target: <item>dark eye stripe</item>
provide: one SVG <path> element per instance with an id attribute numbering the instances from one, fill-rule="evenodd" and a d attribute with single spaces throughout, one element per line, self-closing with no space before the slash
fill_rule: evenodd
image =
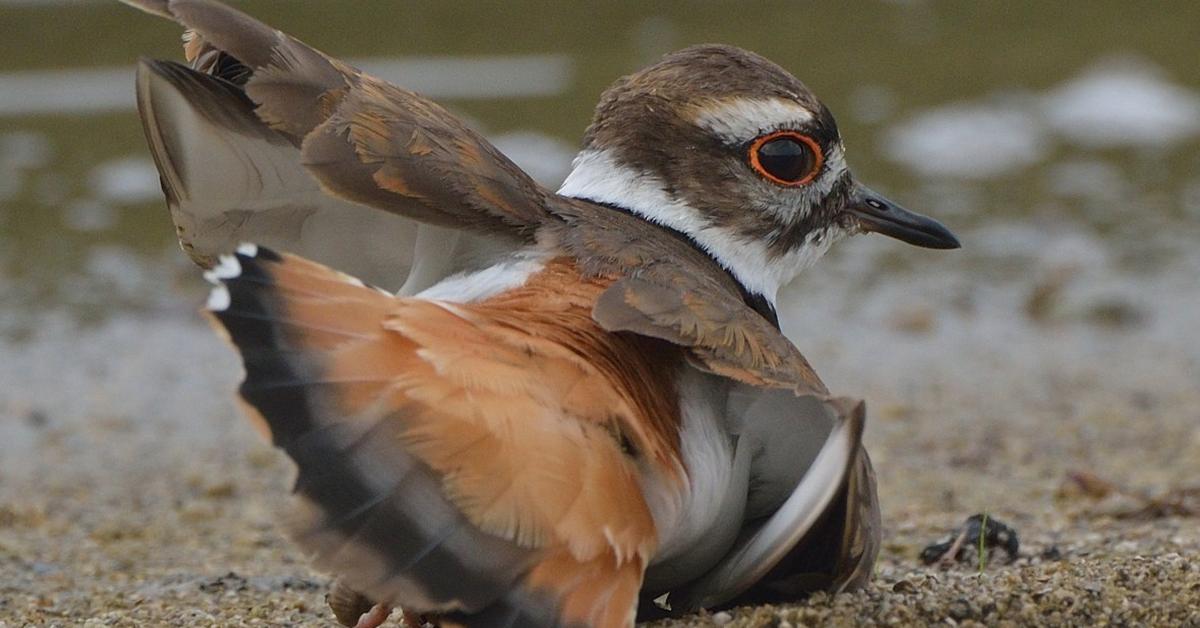
<path id="1" fill-rule="evenodd" d="M 751 145 L 749 153 L 749 161 L 752 168 L 761 175 L 776 184 L 788 186 L 799 186 L 810 182 L 820 169 L 823 162 L 823 154 L 818 143 L 810 137 L 794 131 L 777 131 L 757 138 Z"/>

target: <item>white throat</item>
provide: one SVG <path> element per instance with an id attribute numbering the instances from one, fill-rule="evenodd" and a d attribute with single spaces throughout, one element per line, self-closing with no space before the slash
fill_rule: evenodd
<path id="1" fill-rule="evenodd" d="M 574 161 L 572 171 L 557 192 L 561 195 L 623 207 L 649 221 L 674 229 L 688 235 L 729 272 L 750 292 L 765 297 L 774 307 L 779 289 L 822 256 L 836 238 L 834 234 L 814 232 L 806 242 L 781 257 L 770 255 L 765 240 L 748 238 L 729 229 L 714 224 L 693 207 L 668 195 L 662 182 L 651 174 L 635 171 L 617 162 L 607 151 L 589 149 L 580 153 Z"/>

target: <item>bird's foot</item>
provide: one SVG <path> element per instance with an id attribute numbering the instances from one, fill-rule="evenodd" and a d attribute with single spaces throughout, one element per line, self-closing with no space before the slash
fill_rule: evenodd
<path id="1" fill-rule="evenodd" d="M 354 626 L 354 628 L 377 628 L 386 622 L 392 611 L 390 606 L 382 604 L 374 604 L 369 611 L 361 615 Z M 419 626 L 419 624 L 408 623 L 407 618 L 408 614 L 404 613 L 407 626 Z"/>

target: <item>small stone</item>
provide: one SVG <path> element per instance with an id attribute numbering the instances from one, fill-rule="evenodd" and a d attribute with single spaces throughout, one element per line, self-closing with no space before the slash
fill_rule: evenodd
<path id="1" fill-rule="evenodd" d="M 212 499 L 218 499 L 232 497 L 235 492 L 235 486 L 232 482 L 224 481 L 208 485 L 203 489 L 202 494 L 206 497 Z"/>
<path id="2" fill-rule="evenodd" d="M 930 333 L 936 325 L 936 312 L 927 305 L 918 305 L 899 309 L 891 315 L 891 323 L 893 328 L 898 331 L 916 335 Z"/>
<path id="3" fill-rule="evenodd" d="M 32 409 L 25 415 L 26 422 L 30 427 L 37 428 L 45 428 L 49 423 L 49 417 L 45 412 L 39 409 Z"/>
<path id="4" fill-rule="evenodd" d="M 966 600 L 961 598 L 952 602 L 948 605 L 947 612 L 951 618 L 960 621 L 972 617 L 974 614 L 970 605 Z"/>
<path id="5" fill-rule="evenodd" d="M 1057 545 L 1051 545 L 1044 549 L 1039 555 L 1040 558 L 1045 561 L 1057 561 L 1062 559 L 1062 553 Z"/>
<path id="6" fill-rule="evenodd" d="M 727 612 L 723 611 L 716 613 L 712 616 L 712 620 L 716 625 L 721 626 L 726 625 L 732 621 L 733 617 Z"/>

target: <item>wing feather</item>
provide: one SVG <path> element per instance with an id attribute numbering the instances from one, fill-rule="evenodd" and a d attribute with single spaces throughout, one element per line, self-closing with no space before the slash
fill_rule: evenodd
<path id="1" fill-rule="evenodd" d="M 399 287 L 411 265 L 416 227 L 413 223 L 387 222 L 394 229 L 375 246 L 355 246 L 353 239 L 374 236 L 383 217 L 370 217 L 368 207 L 428 224 L 473 232 L 507 252 L 531 240 L 538 225 L 551 218 L 545 207 L 549 193 L 461 120 L 427 98 L 370 76 L 236 10 L 213 0 L 127 0 L 128 4 L 175 21 L 188 28 L 185 50 L 196 72 L 158 62 L 145 63 L 138 91 L 142 117 L 170 199 L 192 199 L 195 203 L 171 203 L 185 248 L 201 263 L 210 262 L 216 251 L 231 249 L 231 238 L 255 239 L 312 254 L 308 246 L 293 247 L 317 216 L 336 218 L 341 232 L 322 243 L 351 258 L 375 250 L 394 258 L 391 276 L 381 283 L 376 272 L 369 278 L 390 288 Z M 224 203 L 214 202 L 240 178 L 253 177 L 265 167 L 271 180 L 255 183 Z M 314 257 L 342 268 L 359 269 L 363 263 L 319 254 Z M 488 253 L 487 247 L 447 247 L 459 257 Z M 205 139 L 214 133 L 232 148 Z M 212 225 L 212 216 L 225 219 Z"/>
<path id="2" fill-rule="evenodd" d="M 785 560 L 792 560 L 804 567 L 804 555 L 834 552 L 838 557 L 831 564 L 823 560 L 816 566 L 821 580 L 817 583 L 789 584 L 799 590 L 789 591 L 793 596 L 820 589 L 840 590 L 852 580 L 858 581 L 860 566 L 873 564 L 878 545 L 879 531 L 873 483 L 864 486 L 862 436 L 865 423 L 865 405 L 860 401 L 837 397 L 828 404 L 837 413 L 833 427 L 815 460 L 786 501 L 758 529 L 751 529 L 713 569 L 695 581 L 671 593 L 668 599 L 674 612 L 686 612 L 728 604 L 761 581 Z M 859 520 L 854 532 L 838 527 L 845 521 L 847 490 L 853 502 L 848 513 L 856 518 L 865 513 L 860 508 L 864 488 L 869 492 L 876 519 L 872 521 Z M 837 547 L 825 537 L 829 530 L 820 521 L 832 510 L 836 540 L 841 541 L 843 533 L 860 534 L 862 543 L 848 547 Z M 800 574 L 788 570 L 785 580 L 797 580 Z"/>
<path id="3" fill-rule="evenodd" d="M 523 337 L 501 313 L 515 314 L 512 302 L 448 305 L 416 299 L 392 297 L 317 264 L 261 249 L 244 249 L 211 274 L 229 294 L 228 306 L 212 314 L 242 353 L 247 375 L 240 393 L 252 412 L 297 464 L 299 507 L 293 522 L 296 539 L 316 556 L 316 565 L 341 574 L 349 585 L 372 599 L 403 604 L 416 611 L 443 613 L 449 623 L 478 626 L 511 620 L 528 626 L 631 626 L 644 569 L 656 546 L 657 532 L 638 480 L 637 462 L 616 435 L 624 424 L 645 423 L 619 381 L 558 344 L 535 313 L 523 317 Z M 575 320 L 589 321 L 585 308 Z"/>
<path id="4" fill-rule="evenodd" d="M 799 395 L 811 394 L 828 398 L 829 390 L 796 347 L 785 338 L 772 321 L 749 308 L 735 281 L 709 258 L 678 235 L 628 214 L 583 201 L 560 198 L 553 210 L 565 219 L 561 227 L 552 225 L 556 238 L 581 264 L 585 272 L 619 278 L 596 300 L 592 314 L 598 323 L 611 332 L 625 331 L 661 339 L 689 349 L 694 362 L 704 370 L 753 386 L 789 389 Z"/>
<path id="5" fill-rule="evenodd" d="M 486 247 L 474 242 L 454 243 L 433 225 L 480 234 L 503 252 L 530 242 L 548 227 L 594 274 L 622 278 L 598 302 L 593 315 L 608 331 L 630 331 L 687 347 L 701 368 L 752 385 L 788 388 L 800 393 L 829 394 L 803 356 L 780 334 L 773 321 L 751 312 L 733 280 L 707 257 L 659 227 L 606 207 L 553 195 L 533 181 L 487 141 L 439 105 L 419 95 L 361 72 L 214 0 L 130 0 L 132 4 L 152 13 L 168 16 L 190 29 L 188 56 L 200 67 L 229 79 L 221 89 L 237 92 L 204 109 L 237 109 L 242 127 L 251 118 L 260 126 L 251 133 L 275 132 L 273 150 L 258 149 L 247 161 L 255 165 L 287 156 L 278 170 L 294 178 L 303 167 L 319 184 L 287 188 L 304 191 L 303 198 L 250 212 L 220 205 L 192 206 L 175 213 L 187 241 L 197 241 L 195 218 L 216 206 L 222 219 L 202 254 L 234 236 L 263 236 L 268 243 L 291 244 L 297 227 L 313 220 L 309 212 L 327 213 L 313 197 L 385 210 L 421 222 L 437 242 L 419 281 L 405 283 L 406 291 L 416 291 L 463 267 L 466 258 Z M 354 258 L 383 253 L 400 258 L 402 268 L 383 285 L 397 288 L 413 265 L 414 236 L 411 228 L 391 244 L 357 247 L 343 240 L 349 231 L 370 234 L 372 230 L 346 225 L 343 235 L 329 239 L 330 245 Z M 352 270 L 363 264 L 355 259 L 335 260 L 317 254 L 316 258 Z M 192 145 L 184 141 L 178 149 L 160 148 L 155 151 L 182 159 Z M 185 101 L 204 100 L 183 90 Z M 150 106 L 142 114 L 151 115 L 164 108 Z M 170 118 L 157 126 L 172 128 Z M 215 183 L 188 187 L 210 189 Z M 168 167 L 163 180 L 173 181 Z"/>

